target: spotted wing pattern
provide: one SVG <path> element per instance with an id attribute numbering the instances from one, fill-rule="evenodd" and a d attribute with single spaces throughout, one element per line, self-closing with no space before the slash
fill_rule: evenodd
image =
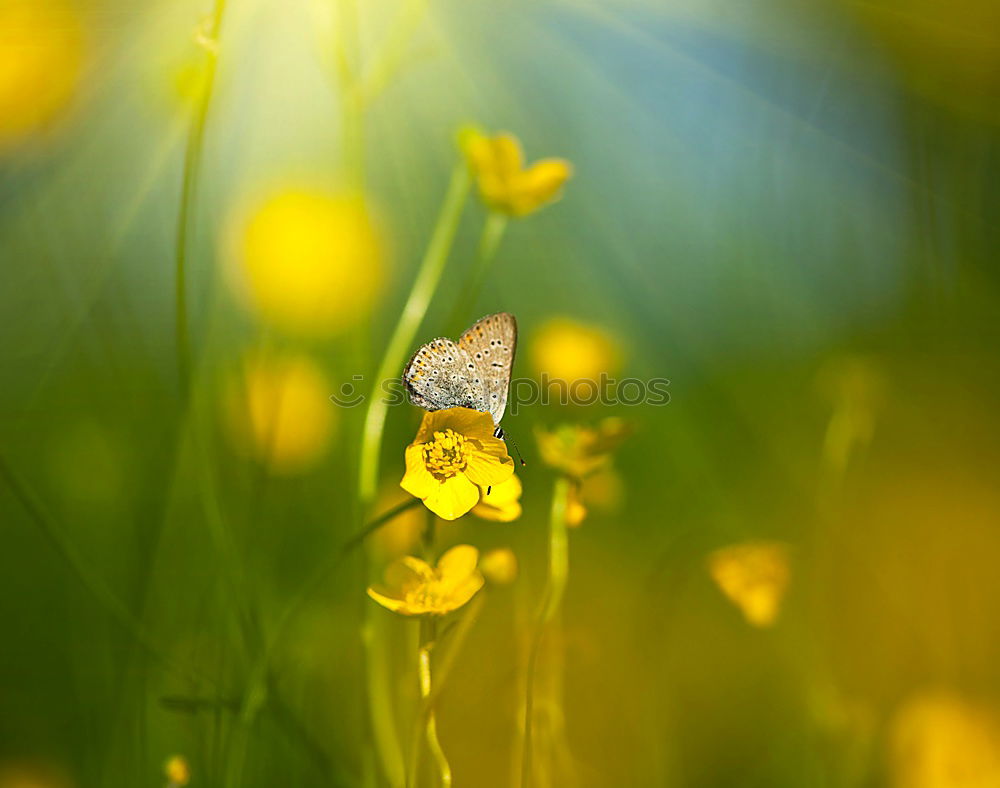
<path id="1" fill-rule="evenodd" d="M 515 317 L 508 313 L 499 313 L 484 317 L 463 333 L 458 344 L 468 355 L 475 367 L 474 384 L 483 386 L 482 397 L 487 406 L 480 409 L 491 413 L 495 424 L 499 425 L 505 411 L 513 362 L 516 349 L 517 329 Z"/>
<path id="2" fill-rule="evenodd" d="M 499 424 L 505 409 L 511 371 L 516 345 L 516 321 L 509 313 L 486 316 L 464 332 L 458 344 L 446 338 L 435 339 L 419 348 L 407 365 L 403 377 L 412 402 L 416 405 L 430 411 L 460 406 L 490 413 L 495 424 Z"/>

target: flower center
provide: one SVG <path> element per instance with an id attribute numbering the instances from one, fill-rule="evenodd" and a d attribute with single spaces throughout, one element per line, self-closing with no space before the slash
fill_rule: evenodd
<path id="1" fill-rule="evenodd" d="M 432 441 L 424 445 L 423 450 L 426 467 L 433 474 L 439 477 L 448 478 L 464 470 L 467 464 L 470 449 L 466 438 L 460 434 L 450 429 L 434 432 Z"/>
<path id="2" fill-rule="evenodd" d="M 406 593 L 406 600 L 411 606 L 418 607 L 422 607 L 431 610 L 441 607 L 446 598 L 445 590 L 442 587 L 440 581 L 434 580 L 419 585 Z"/>

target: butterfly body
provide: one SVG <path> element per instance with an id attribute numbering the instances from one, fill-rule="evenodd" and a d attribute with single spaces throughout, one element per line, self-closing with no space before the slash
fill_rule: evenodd
<path id="1" fill-rule="evenodd" d="M 455 407 L 464 407 L 491 414 L 496 426 L 496 437 L 503 438 L 503 431 L 498 425 L 505 411 L 512 366 L 516 349 L 517 327 L 515 318 L 507 312 L 485 316 L 464 332 L 457 342 L 444 338 L 437 338 L 419 348 L 406 365 L 403 378 L 412 403 L 429 411 Z"/>

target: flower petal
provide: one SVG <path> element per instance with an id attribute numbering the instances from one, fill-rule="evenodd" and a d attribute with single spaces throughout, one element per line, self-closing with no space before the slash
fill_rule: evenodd
<path id="1" fill-rule="evenodd" d="M 466 604 L 483 586 L 485 581 L 483 576 L 479 571 L 475 571 L 472 575 L 468 577 L 453 589 L 449 593 L 446 604 L 448 610 L 454 610 Z"/>
<path id="2" fill-rule="evenodd" d="M 427 469 L 424 461 L 423 446 L 414 444 L 407 447 L 405 451 L 406 472 L 400 483 L 400 487 L 417 498 L 426 498 L 437 486 L 439 482 Z"/>
<path id="3" fill-rule="evenodd" d="M 394 593 L 402 597 L 407 590 L 421 584 L 434 580 L 434 571 L 427 563 L 420 559 L 412 556 L 403 556 L 390 564 L 385 570 L 384 577 L 386 586 Z"/>
<path id="4" fill-rule="evenodd" d="M 411 446 L 428 442 L 432 440 L 434 431 L 442 429 L 441 422 L 443 418 L 443 411 L 425 411 L 413 443 Z"/>
<path id="5" fill-rule="evenodd" d="M 483 441 L 487 439 L 492 440 L 498 440 L 493 436 L 495 427 L 491 414 L 464 407 L 455 407 L 436 412 L 441 414 L 440 426 L 436 429 L 449 428 L 467 438 Z"/>
<path id="6" fill-rule="evenodd" d="M 513 460 L 505 452 L 502 458 L 483 451 L 474 451 L 468 456 L 465 474 L 474 483 L 483 487 L 488 487 L 506 482 L 514 473 L 514 467 Z"/>
<path id="7" fill-rule="evenodd" d="M 371 599 L 391 611 L 401 613 L 405 615 L 413 615 L 409 608 L 405 600 L 395 597 L 383 587 L 377 586 L 372 586 L 367 589 L 367 593 Z"/>
<path id="8" fill-rule="evenodd" d="M 443 554 L 439 560 L 437 566 L 438 573 L 442 581 L 463 581 L 475 571 L 479 553 L 478 549 L 470 545 L 462 544 L 453 547 Z"/>
<path id="9" fill-rule="evenodd" d="M 520 180 L 519 187 L 532 195 L 539 205 L 550 201 L 559 191 L 572 174 L 572 167 L 567 160 L 550 158 L 538 161 L 525 171 Z"/>
<path id="10" fill-rule="evenodd" d="M 439 483 L 434 491 L 424 499 L 425 506 L 440 517 L 446 520 L 454 520 L 468 512 L 479 500 L 479 490 L 468 478 L 460 474 Z"/>
<path id="11" fill-rule="evenodd" d="M 518 173 L 523 168 L 523 154 L 518 139 L 511 133 L 501 133 L 492 138 L 492 160 L 491 165 L 495 173 L 502 176 L 509 176 Z"/>
<path id="12" fill-rule="evenodd" d="M 495 505 L 488 501 L 484 491 L 484 496 L 480 498 L 480 503 L 475 506 L 472 510 L 472 514 L 483 519 L 495 522 L 511 522 L 518 519 L 522 513 L 522 505 L 517 501 Z"/>
<path id="13" fill-rule="evenodd" d="M 480 501 L 472 511 L 473 514 L 484 519 L 499 522 L 510 522 L 519 518 L 522 512 L 522 508 L 519 500 L 522 493 L 522 483 L 515 473 L 507 480 L 491 487 L 482 487 Z"/>
<path id="14" fill-rule="evenodd" d="M 496 485 L 493 485 L 486 502 L 491 505 L 498 506 L 518 501 L 523 493 L 522 483 L 516 473 L 511 475 L 509 479 Z M 484 495 L 487 490 L 483 490 Z"/>

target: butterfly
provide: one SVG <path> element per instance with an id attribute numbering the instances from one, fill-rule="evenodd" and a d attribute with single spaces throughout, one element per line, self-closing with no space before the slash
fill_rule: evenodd
<path id="1" fill-rule="evenodd" d="M 463 333 L 457 342 L 444 338 L 437 338 L 420 347 L 405 366 L 403 379 L 412 403 L 430 412 L 453 407 L 464 407 L 491 414 L 496 428 L 494 435 L 502 440 L 505 434 L 499 425 L 505 410 L 517 339 L 517 324 L 513 315 L 502 312 L 483 317 Z"/>

